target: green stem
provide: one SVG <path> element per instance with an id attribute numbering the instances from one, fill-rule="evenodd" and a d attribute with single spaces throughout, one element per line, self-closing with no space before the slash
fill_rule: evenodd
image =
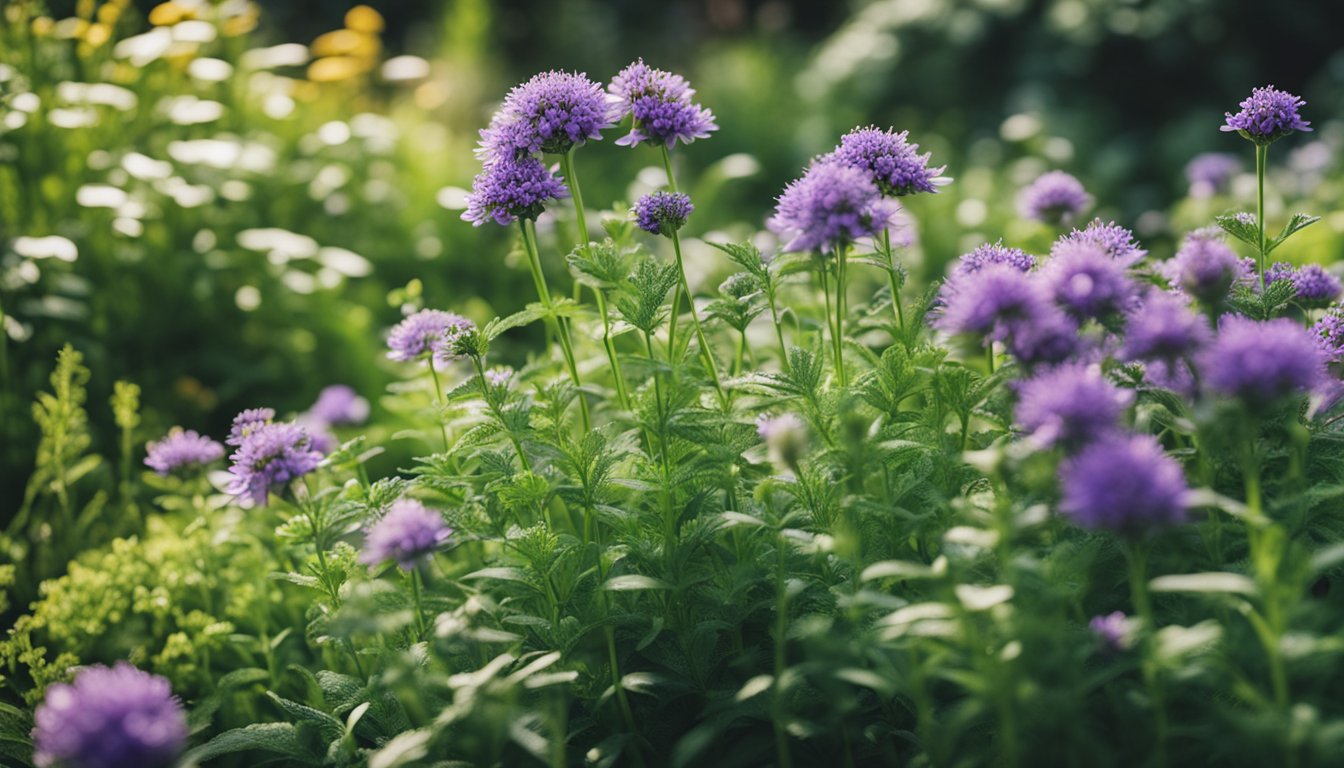
<path id="1" fill-rule="evenodd" d="M 988 374 L 992 376 L 995 371 L 995 360 L 994 343 L 991 339 L 986 346 L 986 358 Z"/>
<path id="2" fill-rule="evenodd" d="M 425 627 L 424 614 L 422 604 L 419 565 L 411 569 L 411 579 L 413 603 L 415 615 L 416 633 L 416 638 L 417 642 L 424 639 L 425 635 Z"/>
<path id="3" fill-rule="evenodd" d="M 634 763 L 642 768 L 645 764 L 638 743 L 638 732 L 628 698 L 623 688 L 618 660 L 613 628 L 609 625 L 604 628 L 613 685 L 624 722 L 630 734 Z"/>
<path id="4" fill-rule="evenodd" d="M 836 245 L 835 253 L 837 264 L 836 304 L 835 327 L 835 336 L 837 371 L 839 383 L 842 388 L 848 385 L 847 374 L 843 358 L 844 334 L 844 323 L 846 314 L 847 288 L 847 244 L 842 242 Z"/>
<path id="5" fill-rule="evenodd" d="M 567 325 L 553 315 L 553 303 L 542 270 L 534 232 L 530 219 L 520 219 L 520 227 L 532 275 L 539 299 L 547 312 L 546 321 L 553 334 L 559 338 L 561 347 L 572 382 L 579 390 L 578 395 L 583 429 L 586 434 L 592 429 L 588 406 L 582 391 L 582 384 L 574 357 L 572 342 Z"/>
<path id="6" fill-rule="evenodd" d="M 839 370 L 841 364 L 838 344 L 836 342 L 837 337 L 834 329 L 830 293 L 828 272 L 824 259 L 819 259 L 819 273 L 824 301 L 827 330 L 831 338 L 831 347 L 838 380 L 840 375 Z"/>
<path id="7" fill-rule="evenodd" d="M 508 426 L 498 405 L 489 394 L 490 390 L 489 385 L 486 379 L 482 361 L 478 356 L 472 356 L 471 359 L 480 381 L 484 398 L 488 406 L 498 422 L 508 433 L 511 441 L 519 458 L 521 467 L 526 471 L 531 471 L 530 463 L 517 436 Z"/>
<path id="8" fill-rule="evenodd" d="M 776 597 L 776 619 L 773 692 L 773 722 L 778 764 L 781 768 L 791 768 L 791 758 L 787 734 L 780 721 L 783 707 L 781 684 L 787 661 L 787 622 L 788 616 L 786 583 L 784 578 L 786 562 L 785 541 L 782 531 L 777 533 L 777 559 L 775 579 Z"/>
<path id="9" fill-rule="evenodd" d="M 890 289 L 893 301 L 893 306 L 897 322 L 897 327 L 901 332 L 903 344 L 905 327 L 901 294 L 896 278 L 894 259 L 889 230 L 883 230 L 883 243 L 884 253 L 887 259 L 889 267 L 887 271 Z"/>
<path id="10" fill-rule="evenodd" d="M 771 313 L 773 323 L 780 349 L 781 356 L 780 358 L 782 370 L 786 373 L 790 373 L 790 366 L 787 347 L 784 338 L 781 324 L 779 318 L 776 302 L 775 290 L 772 284 L 767 291 L 767 298 Z"/>
<path id="11" fill-rule="evenodd" d="M 660 148 L 669 188 L 673 192 L 679 192 L 672 167 L 669 148 L 663 143 Z"/>
<path id="12" fill-rule="evenodd" d="M 591 241 L 587 226 L 584 203 L 578 180 L 573 169 L 573 157 L 576 147 L 572 147 L 569 151 L 560 156 L 561 170 L 571 194 L 576 214 L 576 222 L 581 241 L 580 246 L 586 251 Z M 582 286 L 576 279 L 573 288 L 573 297 L 576 302 L 580 301 Z"/>
<path id="13" fill-rule="evenodd" d="M 674 230 L 670 233 L 678 268 L 679 284 L 681 289 L 685 294 L 690 305 L 692 321 L 701 353 L 709 373 L 714 383 L 720 402 L 726 403 L 725 393 L 720 382 L 716 363 L 712 351 L 705 338 L 692 295 L 688 286 L 678 233 Z"/>
<path id="14" fill-rule="evenodd" d="M 1257 144 L 1255 154 L 1257 182 L 1257 220 L 1259 251 L 1258 256 L 1258 268 L 1261 292 L 1264 290 L 1264 276 L 1266 255 L 1266 247 L 1264 211 L 1264 185 L 1267 160 L 1268 145 Z"/>
<path id="15" fill-rule="evenodd" d="M 1131 598 L 1137 613 L 1143 624 L 1141 668 L 1153 710 L 1156 742 L 1155 761 L 1158 766 L 1166 765 L 1168 726 L 1163 689 L 1154 660 L 1154 638 L 1157 629 L 1148 591 L 1146 572 L 1147 551 L 1144 544 L 1136 543 L 1126 549 L 1130 571 Z"/>
<path id="16" fill-rule="evenodd" d="M 435 365 L 435 361 L 432 354 L 427 363 L 432 379 L 436 395 L 435 401 L 437 406 L 437 410 L 435 418 L 439 425 L 444 445 L 445 452 L 450 450 L 449 436 L 443 420 L 443 412 L 444 402 L 443 393 L 440 380 Z"/>

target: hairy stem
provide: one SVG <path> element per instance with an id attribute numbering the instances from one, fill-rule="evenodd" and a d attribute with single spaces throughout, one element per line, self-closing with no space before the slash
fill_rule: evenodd
<path id="1" fill-rule="evenodd" d="M 591 431 L 591 420 L 587 403 L 582 391 L 582 384 L 574 357 L 572 342 L 568 326 L 553 315 L 553 303 L 542 270 L 534 233 L 530 220 L 520 219 L 520 227 L 532 275 L 539 299 L 547 312 L 546 321 L 553 334 L 558 337 L 570 377 L 575 387 L 579 389 L 578 397 L 584 433 Z"/>

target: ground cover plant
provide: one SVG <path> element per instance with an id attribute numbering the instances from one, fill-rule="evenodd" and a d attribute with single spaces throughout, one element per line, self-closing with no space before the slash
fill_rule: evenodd
<path id="1" fill-rule="evenodd" d="M 919 210 L 956 191 L 959 173 L 896 127 L 855 126 L 779 192 L 763 231 L 688 238 L 701 214 L 685 159 L 714 141 L 721 122 L 684 77 L 637 59 L 602 83 L 571 71 L 546 71 L 513 87 L 479 135 L 478 172 L 459 214 L 482 234 L 505 231 L 509 245 L 489 255 L 531 292 L 518 312 L 472 321 L 474 295 L 398 290 L 401 318 L 356 347 L 397 374 L 384 393 L 330 381 L 302 411 L 256 401 L 216 433 L 166 426 L 142 442 L 142 390 L 127 380 L 110 386 L 115 448 L 105 460 L 90 439 L 92 369 L 75 342 L 62 348 L 34 405 L 34 469 L 5 542 L 14 559 L 0 570 L 17 619 L 0 642 L 0 754 L 8 764 L 50 766 L 816 765 L 1336 765 L 1344 754 L 1341 672 L 1344 464 L 1344 315 L 1339 278 L 1299 252 L 1318 216 L 1267 209 L 1280 150 L 1315 129 L 1303 99 L 1269 85 L 1207 122 L 1210 148 L 1245 150 L 1256 187 L 1247 209 L 1208 210 L 1167 258 L 1155 257 L 1124 223 L 1095 217 L 1086 181 L 1059 170 L 1041 174 L 1019 191 L 1015 229 L 969 247 L 938 280 L 920 280 Z M 633 201 L 584 198 L 580 181 L 597 149 L 634 154 L 647 164 Z M 1199 199 L 1219 199 L 1238 161 L 1218 153 L 1190 166 Z M 374 407 L 397 415 L 398 434 L 368 423 Z"/>

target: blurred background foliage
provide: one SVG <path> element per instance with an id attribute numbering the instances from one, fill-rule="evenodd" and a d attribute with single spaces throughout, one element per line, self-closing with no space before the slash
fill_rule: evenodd
<path id="1" fill-rule="evenodd" d="M 1182 168 L 1199 151 L 1248 152 L 1240 138 L 1217 132 L 1223 114 L 1256 85 L 1272 83 L 1304 95 L 1317 132 L 1276 147 L 1271 216 L 1290 206 L 1332 216 L 1305 236 L 1299 259 L 1333 263 L 1344 249 L 1340 182 L 1326 180 L 1344 142 L 1344 54 L 1332 3 L 1240 0 L 883 0 L 840 2 L 711 0 L 653 3 L 631 0 L 385 0 L 372 8 L 322 0 L 0 1 L 0 341 L 0 522 L 21 506 L 38 436 L 28 405 L 47 380 L 57 349 L 70 341 L 93 371 L 87 406 L 93 445 L 108 455 L 120 436 L 107 401 L 118 378 L 143 387 L 139 442 L 178 424 L 219 434 L 235 411 L 262 404 L 299 412 L 326 383 L 347 382 L 374 400 L 376 428 L 392 434 L 408 420 L 376 402 L 397 371 L 382 358 L 382 332 L 409 306 L 449 307 L 480 320 L 520 308 L 528 289 L 504 231 L 473 229 L 457 217 L 477 164 L 471 154 L 477 132 L 510 85 L 547 68 L 578 69 L 603 82 L 637 56 L 688 76 L 722 130 L 679 155 L 698 209 L 688 234 L 748 237 L 759 229 L 782 186 L 849 128 L 866 122 L 906 129 L 958 182 L 912 209 L 920 239 L 909 259 L 916 281 L 938 279 L 947 260 L 989 238 L 1042 248 L 1052 234 L 1015 219 L 1016 191 L 1046 169 L 1061 168 L 1080 177 L 1098 201 L 1097 214 L 1132 225 L 1155 253 L 1253 193 L 1253 178 L 1243 173 L 1223 196 L 1191 198 Z M 584 150 L 578 160 L 589 207 L 611 208 L 645 188 L 656 157 L 602 142 Z M 688 258 L 706 271 L 727 269 L 692 241 Z M 412 453 L 382 456 L 388 470 Z M 520 333 L 513 355 L 533 341 Z"/>

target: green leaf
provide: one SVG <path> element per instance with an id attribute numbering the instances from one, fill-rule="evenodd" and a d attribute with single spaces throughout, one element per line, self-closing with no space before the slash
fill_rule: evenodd
<path id="1" fill-rule="evenodd" d="M 606 591 L 628 591 L 672 589 L 672 585 L 664 581 L 649 576 L 638 574 L 627 574 L 613 577 L 604 583 L 601 588 Z"/>
<path id="2" fill-rule="evenodd" d="M 368 768 L 399 768 L 424 757 L 428 754 L 428 747 L 433 735 L 427 730 L 420 729 L 404 732 L 398 735 L 369 757 Z"/>
<path id="3" fill-rule="evenodd" d="M 920 579 L 935 578 L 939 575 L 930 566 L 906 561 L 897 561 L 893 560 L 875 563 L 864 569 L 860 576 L 860 580 L 865 582 L 883 578 Z"/>
<path id="4" fill-rule="evenodd" d="M 1271 252 L 1295 233 L 1320 220 L 1320 217 L 1296 212 L 1285 225 L 1281 233 L 1266 244 L 1266 253 Z"/>
<path id="5" fill-rule="evenodd" d="M 768 275 L 768 267 L 757 247 L 749 242 L 739 243 L 720 243 L 708 242 L 709 245 L 723 252 L 734 262 L 758 278 L 765 279 Z"/>
<path id="6" fill-rule="evenodd" d="M 1150 589 L 1157 592 L 1181 592 L 1234 594 L 1253 595 L 1257 593 L 1255 583 L 1249 578 L 1241 574 L 1226 572 L 1206 572 L 1189 574 L 1176 574 L 1157 577 L 1150 581 Z"/>
<path id="7" fill-rule="evenodd" d="M 240 752 L 253 751 L 265 752 L 291 759 L 298 765 L 318 765 L 322 761 L 300 744 L 295 726 L 289 723 L 259 723 L 221 733 L 209 742 L 187 753 L 183 758 L 183 768 L 189 768 L 221 756 Z"/>
<path id="8" fill-rule="evenodd" d="M 1215 221 L 1225 232 L 1258 250 L 1260 246 L 1260 235 L 1254 215 L 1249 213 L 1238 213 L 1215 217 Z"/>
<path id="9" fill-rule="evenodd" d="M 506 331 L 518 327 L 528 325 L 546 316 L 547 312 L 544 306 L 539 303 L 529 303 L 525 309 L 503 318 L 496 318 L 487 323 L 480 333 L 489 341 L 493 340 Z"/>
<path id="10" fill-rule="evenodd" d="M 517 582 L 527 584 L 532 582 L 529 576 L 523 569 L 512 567 L 489 567 L 472 572 L 462 577 L 463 580 L 478 579 L 486 579 Z"/>

